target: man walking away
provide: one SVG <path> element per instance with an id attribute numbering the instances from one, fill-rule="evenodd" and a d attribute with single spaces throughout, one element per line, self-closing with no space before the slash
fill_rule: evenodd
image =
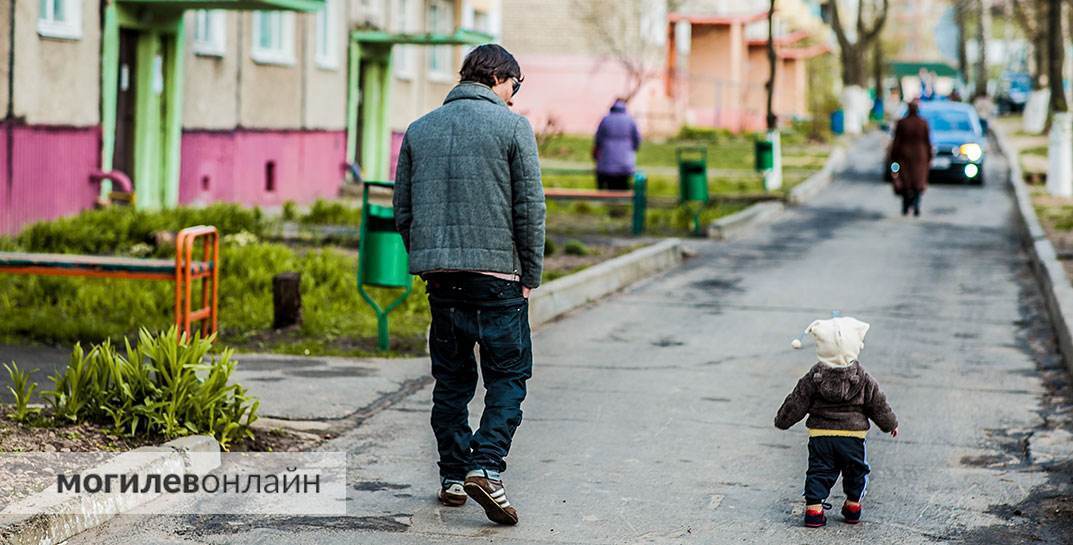
<path id="1" fill-rule="evenodd" d="M 636 154 L 641 142 L 640 134 L 632 117 L 627 113 L 625 99 L 616 99 L 609 112 L 602 120 L 595 135 L 593 157 L 597 161 L 597 189 L 628 190 L 635 170 Z"/>
<path id="2" fill-rule="evenodd" d="M 536 141 L 529 121 L 507 109 L 522 83 L 521 69 L 512 55 L 499 45 L 482 45 L 467 55 L 460 72 L 461 82 L 448 94 L 442 106 L 412 123 L 406 131 L 398 161 L 394 202 L 396 222 L 410 255 L 410 271 L 426 279 L 432 319 L 430 337 L 431 371 L 435 381 L 431 422 L 438 446 L 441 483 L 438 498 L 446 506 L 464 506 L 468 495 L 479 503 L 493 522 L 509 525 L 518 524 L 518 512 L 507 499 L 501 476 L 515 430 L 522 421 L 521 405 L 532 370 L 532 350 L 528 317 L 528 295 L 540 285 L 545 237 L 545 207 Z M 474 395 L 478 377 L 474 346 L 480 348 L 480 369 L 485 387 L 485 408 L 476 434 L 469 427 L 468 405 Z"/>

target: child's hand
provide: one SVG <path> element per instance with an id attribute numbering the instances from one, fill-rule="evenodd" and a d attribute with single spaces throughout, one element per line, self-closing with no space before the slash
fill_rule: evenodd
<path id="1" fill-rule="evenodd" d="M 890 432 L 890 434 L 892 438 L 896 438 L 897 437 L 899 433 L 899 429 L 897 427 Z"/>

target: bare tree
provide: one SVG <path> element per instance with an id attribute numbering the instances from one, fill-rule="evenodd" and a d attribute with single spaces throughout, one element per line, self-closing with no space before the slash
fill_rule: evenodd
<path id="1" fill-rule="evenodd" d="M 975 0 L 977 12 L 976 22 L 977 30 L 976 35 L 978 47 L 974 97 L 986 96 L 987 92 L 988 73 L 987 68 L 987 38 L 990 31 L 989 0 Z"/>
<path id="2" fill-rule="evenodd" d="M 574 0 L 573 5 L 581 22 L 589 32 L 588 36 L 592 45 L 619 65 L 627 73 L 628 85 L 623 97 L 628 101 L 633 98 L 650 78 L 657 75 L 665 54 L 665 43 L 657 39 L 656 33 L 666 33 L 666 6 L 674 7 L 675 3 L 662 0 Z"/>
<path id="3" fill-rule="evenodd" d="M 877 40 L 886 22 L 890 4 L 890 0 L 857 0 L 857 14 L 855 28 L 855 41 L 851 41 L 848 33 L 843 24 L 839 0 L 830 0 L 832 23 L 839 45 L 842 64 L 842 77 L 844 85 L 866 86 L 866 54 L 871 50 L 873 42 Z M 871 24 L 865 23 L 869 15 L 872 20 Z"/>
<path id="4" fill-rule="evenodd" d="M 1062 29 L 1062 8 L 1063 0 L 1047 0 L 1047 34 L 1046 38 L 1047 46 L 1047 52 L 1048 80 L 1050 88 L 1050 106 L 1052 112 L 1068 112 L 1068 107 L 1064 90 L 1062 69 L 1064 64 L 1064 43 Z"/>
<path id="5" fill-rule="evenodd" d="M 1014 18 L 1029 43 L 1032 50 L 1033 65 L 1031 73 L 1033 89 L 1042 89 L 1042 77 L 1046 70 L 1046 60 L 1047 50 L 1042 44 L 1046 41 L 1047 29 L 1045 22 L 1047 9 L 1046 0 L 1010 0 L 1013 10 Z"/>
<path id="6" fill-rule="evenodd" d="M 776 116 L 773 105 L 777 70 L 777 59 L 775 43 L 774 20 L 776 9 L 776 0 L 771 0 L 767 19 L 768 27 L 767 56 L 769 64 L 769 78 L 766 84 L 767 98 L 766 96 L 767 117 L 766 119 L 768 131 L 772 131 L 776 130 L 778 125 Z"/>
<path id="7" fill-rule="evenodd" d="M 969 65 L 967 53 L 968 29 L 968 2 L 972 0 L 954 0 L 953 3 L 955 23 L 958 31 L 957 48 L 958 68 L 963 78 L 967 79 L 969 72 Z M 1036 1 L 1034 0 L 1025 0 L 1028 1 Z"/>

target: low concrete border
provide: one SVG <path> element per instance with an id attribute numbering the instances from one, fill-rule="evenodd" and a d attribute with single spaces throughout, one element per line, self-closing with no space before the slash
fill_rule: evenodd
<path id="1" fill-rule="evenodd" d="M 42 503 L 48 507 L 33 515 L 4 515 L 0 520 L 0 545 L 42 545 L 62 542 L 82 532 L 100 525 L 119 514 L 128 512 L 157 498 L 161 494 L 125 494 L 118 491 L 113 492 L 65 497 L 60 505 L 55 503 L 55 497 L 40 493 L 25 498 L 19 502 Z M 170 441 L 158 447 L 142 447 L 129 452 L 138 455 L 124 459 L 124 453 L 118 453 L 116 457 L 91 471 L 102 474 L 163 473 L 204 475 L 220 465 L 220 445 L 210 436 L 189 436 Z M 199 456 L 192 458 L 186 454 L 193 452 L 215 454 L 215 456 Z"/>
<path id="2" fill-rule="evenodd" d="M 832 183 L 836 173 L 846 166 L 848 157 L 848 149 L 857 139 L 849 139 L 834 146 L 821 170 L 813 174 L 803 182 L 791 189 L 787 198 L 788 204 L 792 206 L 799 205 L 813 198 L 822 190 Z"/>
<path id="3" fill-rule="evenodd" d="M 832 183 L 837 172 L 847 166 L 848 150 L 856 141 L 856 137 L 845 137 L 834 144 L 822 168 L 808 177 L 807 179 L 790 190 L 784 201 L 767 201 L 754 204 L 737 213 L 715 220 L 708 226 L 707 237 L 713 239 L 726 240 L 772 219 L 787 206 L 797 206 L 810 200 Z"/>
<path id="4" fill-rule="evenodd" d="M 1024 181 L 1018 156 L 1010 146 L 1002 129 L 992 123 L 992 133 L 1001 153 L 1006 157 L 1009 168 L 1009 187 L 1016 199 L 1015 213 L 1018 217 L 1023 241 L 1031 262 L 1033 271 L 1038 282 L 1057 338 L 1059 350 L 1068 368 L 1073 372 L 1073 335 L 1070 330 L 1073 320 L 1073 284 L 1059 261 L 1054 247 L 1040 223 L 1034 208 L 1028 188 Z"/>
<path id="5" fill-rule="evenodd" d="M 681 263 L 684 257 L 683 242 L 679 239 L 667 239 L 550 282 L 534 292 L 529 304 L 529 317 L 531 326 L 535 327 L 553 320 L 577 308 L 615 292 L 643 279 L 674 267 Z"/>
<path id="6" fill-rule="evenodd" d="M 740 211 L 713 221 L 708 228 L 708 238 L 720 240 L 725 240 L 731 238 L 740 233 L 765 222 L 775 217 L 786 207 L 782 201 L 766 201 L 753 204 Z"/>

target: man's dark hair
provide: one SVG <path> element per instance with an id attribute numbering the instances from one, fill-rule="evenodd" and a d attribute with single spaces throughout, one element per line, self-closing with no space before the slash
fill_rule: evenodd
<path id="1" fill-rule="evenodd" d="M 496 44 L 486 44 L 478 47 L 471 51 L 465 58 L 460 71 L 460 81 L 465 82 L 477 82 L 493 88 L 496 84 L 496 79 L 506 80 L 512 77 L 522 81 L 520 66 L 512 55 L 504 48 Z"/>

